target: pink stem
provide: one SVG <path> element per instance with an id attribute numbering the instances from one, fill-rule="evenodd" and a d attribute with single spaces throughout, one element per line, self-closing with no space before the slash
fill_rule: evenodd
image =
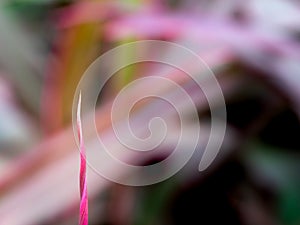
<path id="1" fill-rule="evenodd" d="M 86 152 L 84 144 L 83 137 L 81 121 L 80 115 L 81 107 L 81 95 L 80 93 L 79 97 L 77 115 L 77 127 L 79 140 L 80 150 L 80 212 L 79 225 L 87 225 L 88 223 L 88 200 L 87 187 L 86 166 Z"/>

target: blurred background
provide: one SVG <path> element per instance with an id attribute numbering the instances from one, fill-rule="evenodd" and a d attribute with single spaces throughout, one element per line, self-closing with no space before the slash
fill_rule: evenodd
<path id="1" fill-rule="evenodd" d="M 0 225 L 24 225 L 77 224 L 79 213 L 79 155 L 72 129 L 72 106 L 75 90 L 85 70 L 100 55 L 118 45 L 139 40 L 157 40 L 190 43 L 197 47 L 197 53 L 214 72 L 224 93 L 226 103 L 228 128 L 221 151 L 210 167 L 203 172 L 198 172 L 198 165 L 201 158 L 203 143 L 199 143 L 199 150 L 181 171 L 166 181 L 145 187 L 128 187 L 109 182 L 89 170 L 88 175 L 89 203 L 89 224 L 98 225 L 164 225 L 199 224 L 292 225 L 300 224 L 300 125 L 300 2 L 296 0 L 213 0 L 59 0 L 2 0 L 0 4 L 0 207 Z M 112 78 L 99 96 L 96 113 L 96 123 L 99 134 L 105 134 L 111 129 L 109 108 L 115 96 L 123 86 L 140 77 L 154 75 L 164 68 L 146 63 L 125 68 Z M 171 71 L 167 77 L 184 86 L 188 93 L 193 93 L 193 83 L 185 76 Z M 202 99 L 196 103 L 200 120 L 209 125 L 210 113 L 207 102 Z M 146 108 L 151 112 L 164 114 L 169 107 L 154 108 L 148 100 L 135 109 L 143 116 L 141 109 Z M 158 152 L 144 158 L 140 165 L 156 164 L 167 156 Z M 132 57 L 133 52 L 125 52 L 116 62 Z M 109 168 L 122 177 L 124 171 L 120 171 L 116 168 Z M 157 54 L 157 49 L 148 49 L 148 54 Z M 96 137 L 89 137 L 87 143 Z M 203 127 L 204 133 L 210 129 Z"/>

